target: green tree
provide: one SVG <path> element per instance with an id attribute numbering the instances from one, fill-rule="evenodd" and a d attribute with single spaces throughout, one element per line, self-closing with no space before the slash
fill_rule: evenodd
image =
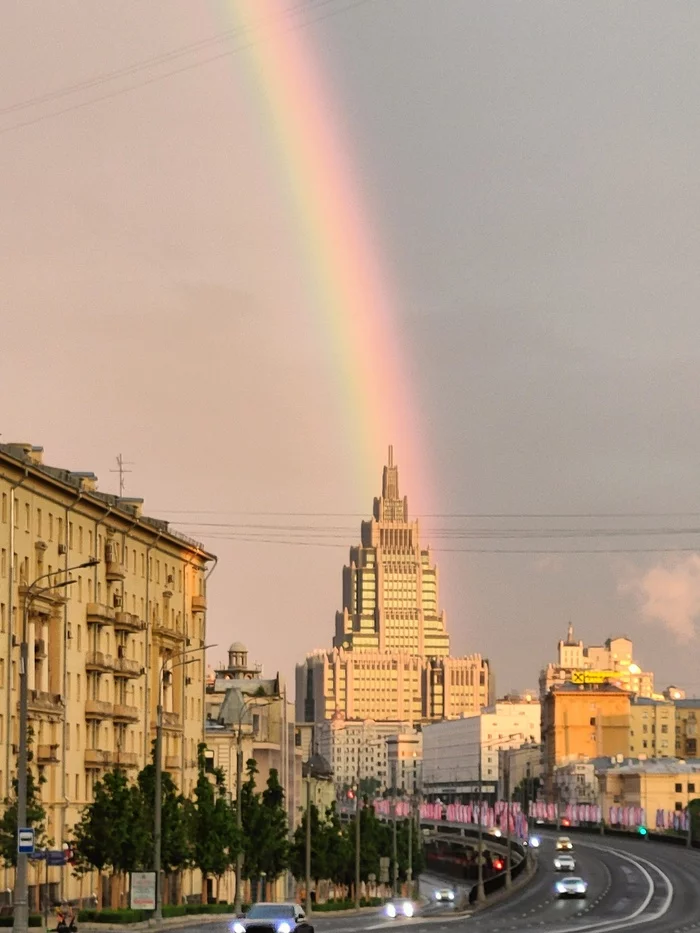
<path id="1" fill-rule="evenodd" d="M 198 750 L 198 780 L 194 792 L 194 800 L 189 808 L 190 835 L 192 844 L 191 855 L 192 863 L 202 872 L 204 888 L 208 876 L 214 876 L 218 881 L 235 860 L 240 843 L 235 822 L 235 813 L 228 799 L 223 772 L 220 768 L 208 773 L 206 766 L 205 752 L 206 746 L 201 743 Z"/>
<path id="2" fill-rule="evenodd" d="M 101 872 L 108 866 L 118 875 L 141 868 L 147 832 L 144 822 L 141 793 L 139 787 L 128 782 L 125 772 L 119 768 L 115 768 L 94 784 L 93 802 L 84 808 L 79 822 L 74 829 L 74 845 L 79 859 Z"/>
<path id="3" fill-rule="evenodd" d="M 163 772 L 161 776 L 162 799 L 161 806 L 161 864 L 165 872 L 172 873 L 181 870 L 189 863 L 191 856 L 191 848 L 187 822 L 186 803 L 184 796 L 180 794 L 172 777 L 168 772 Z M 154 835 L 155 779 L 155 765 L 151 762 L 140 771 L 137 781 L 141 796 L 143 839 L 144 850 L 139 858 L 146 870 L 153 869 Z"/>
<path id="4" fill-rule="evenodd" d="M 266 787 L 262 795 L 260 812 L 262 833 L 260 859 L 260 868 L 270 880 L 277 878 L 288 868 L 289 862 L 288 820 L 285 805 L 285 795 L 276 769 L 271 768 Z"/>
<path id="5" fill-rule="evenodd" d="M 242 876 L 249 880 L 260 875 L 261 869 L 259 839 L 262 831 L 263 821 L 261 810 L 262 805 L 260 796 L 256 791 L 256 777 L 258 773 L 257 764 L 254 759 L 249 759 L 246 763 L 246 779 L 241 789 L 241 818 L 243 834 L 242 842 L 244 858 Z"/>
<path id="6" fill-rule="evenodd" d="M 46 834 L 46 811 L 42 806 L 40 788 L 45 782 L 44 776 L 35 777 L 31 765 L 33 758 L 31 747 L 33 734 L 30 729 L 29 736 L 27 777 L 27 817 L 26 826 L 35 829 L 35 848 L 47 848 L 51 843 Z M 3 800 L 4 812 L 0 822 L 0 855 L 7 866 L 17 866 L 17 804 L 18 782 L 16 776 L 12 782 L 12 796 Z"/>
<path id="7" fill-rule="evenodd" d="M 315 880 L 328 878 L 326 840 L 323 823 L 320 818 L 317 805 L 311 804 L 310 811 L 311 835 L 311 874 Z M 289 852 L 289 866 L 295 878 L 300 880 L 305 877 L 306 867 L 306 834 L 307 820 L 309 815 L 305 809 L 303 813 L 301 823 L 295 830 Z"/>

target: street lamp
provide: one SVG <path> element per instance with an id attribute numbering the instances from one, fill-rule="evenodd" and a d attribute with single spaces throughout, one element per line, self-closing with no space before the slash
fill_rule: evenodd
<path id="1" fill-rule="evenodd" d="M 242 701 L 238 717 L 236 765 L 236 823 L 238 830 L 239 842 L 242 837 L 242 790 L 243 752 L 242 729 L 244 716 L 252 706 L 261 706 L 268 705 L 273 701 L 282 698 L 277 694 L 269 695 L 262 693 L 246 693 L 241 690 L 241 696 L 249 699 Z M 244 860 L 242 847 L 239 847 L 236 857 L 234 913 L 240 914 L 242 910 L 242 875 Z"/>
<path id="2" fill-rule="evenodd" d="M 158 696 L 156 726 L 156 740 L 154 754 L 154 865 L 156 896 L 153 919 L 157 922 L 162 921 L 162 893 L 161 876 L 162 828 L 162 764 L 163 694 L 162 690 L 166 664 L 176 659 L 181 659 L 170 665 L 171 669 L 191 663 L 194 659 L 182 660 L 186 655 L 203 651 L 216 646 L 212 644 L 199 647 L 185 649 L 168 655 L 163 661 L 160 667 L 158 682 Z"/>
<path id="3" fill-rule="evenodd" d="M 53 571 L 40 575 L 26 589 L 24 601 L 22 623 L 22 638 L 20 649 L 19 745 L 18 760 L 17 821 L 17 839 L 18 849 L 15 882 L 13 915 L 13 929 L 18 933 L 28 933 L 28 883 L 27 872 L 28 854 L 19 852 L 19 834 L 27 823 L 28 747 L 28 661 L 29 657 L 28 632 L 30 608 L 35 598 L 50 590 L 67 587 L 78 581 L 72 580 L 63 580 L 52 585 L 36 588 L 39 583 L 61 573 L 69 573 L 75 570 L 97 566 L 99 559 L 92 559 L 78 565 L 67 568 L 63 571 Z"/>

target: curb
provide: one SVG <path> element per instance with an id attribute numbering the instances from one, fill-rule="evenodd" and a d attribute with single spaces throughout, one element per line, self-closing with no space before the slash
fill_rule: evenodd
<path id="1" fill-rule="evenodd" d="M 150 920 L 124 924 L 94 923 L 83 922 L 79 924 L 79 931 L 86 933 L 128 933 L 128 931 L 141 931 L 163 929 L 176 929 L 184 927 L 197 926 L 219 922 L 228 922 L 236 918 L 237 914 L 191 914 L 189 915 L 163 919 L 159 925 Z"/>

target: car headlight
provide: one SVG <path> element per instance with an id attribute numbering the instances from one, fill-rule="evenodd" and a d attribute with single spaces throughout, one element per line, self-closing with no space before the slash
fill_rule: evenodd
<path id="1" fill-rule="evenodd" d="M 581 884 L 577 886 L 577 893 L 585 893 L 586 891 L 586 886 L 585 884 Z"/>
<path id="2" fill-rule="evenodd" d="M 437 891 L 433 893 L 436 900 L 441 900 L 441 893 Z"/>
<path id="3" fill-rule="evenodd" d="M 496 829 L 493 831 L 493 835 L 498 838 L 502 837 L 502 833 L 500 829 Z"/>
<path id="4" fill-rule="evenodd" d="M 286 921 L 281 921 L 277 926 L 277 933 L 291 933 L 291 928 L 290 924 Z"/>
<path id="5" fill-rule="evenodd" d="M 539 847 L 540 843 L 540 841 L 539 837 L 535 836 L 534 836 L 530 838 L 529 842 L 530 846 L 535 847 Z"/>
<path id="6" fill-rule="evenodd" d="M 449 900 L 454 900 L 454 896 L 455 896 L 453 892 L 449 892 L 448 897 Z"/>
<path id="7" fill-rule="evenodd" d="M 559 893 L 565 893 L 566 891 L 566 887 L 562 882 L 558 882 L 556 885 L 556 891 Z"/>
<path id="8" fill-rule="evenodd" d="M 408 917 L 412 917 L 414 913 L 414 908 L 411 902 L 405 901 L 402 906 L 404 916 Z"/>
<path id="9" fill-rule="evenodd" d="M 231 927 L 233 933 L 246 933 L 246 929 L 244 924 L 239 921 L 234 921 Z"/>
<path id="10" fill-rule="evenodd" d="M 387 904 L 386 909 L 386 913 L 388 917 L 392 918 L 396 918 L 396 907 L 392 904 Z"/>

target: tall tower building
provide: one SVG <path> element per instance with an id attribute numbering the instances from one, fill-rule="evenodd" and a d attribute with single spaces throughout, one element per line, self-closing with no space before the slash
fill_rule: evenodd
<path id="1" fill-rule="evenodd" d="M 438 574 L 429 549 L 421 544 L 418 520 L 409 521 L 408 500 L 400 495 L 398 470 L 390 446 L 388 460 L 383 472 L 381 497 L 374 499 L 372 519 L 361 523 L 361 544 L 350 549 L 349 563 L 343 570 L 343 609 L 336 614 L 336 628 L 332 649 L 313 652 L 297 669 L 297 722 L 312 722 L 360 720 L 411 725 L 478 712 L 493 699 L 494 690 L 488 662 L 479 655 L 452 658 L 444 614 L 439 605 Z"/>

